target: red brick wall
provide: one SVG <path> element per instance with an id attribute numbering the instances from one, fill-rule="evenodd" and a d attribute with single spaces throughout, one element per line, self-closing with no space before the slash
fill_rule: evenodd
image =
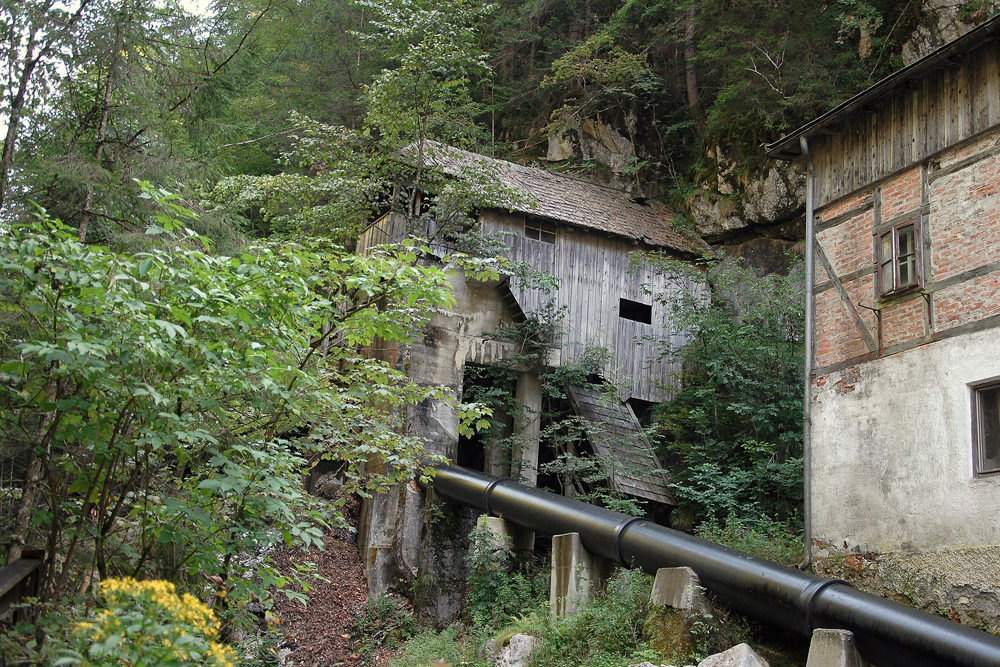
<path id="1" fill-rule="evenodd" d="M 934 293 L 934 308 L 935 330 L 944 330 L 991 316 L 1000 315 L 1000 273 L 995 272 Z"/>
<path id="2" fill-rule="evenodd" d="M 989 271 L 991 263 L 1000 264 L 1000 156 L 994 153 L 1000 129 L 990 135 L 939 157 L 936 176 L 931 166 L 925 179 L 920 164 L 878 184 L 876 190 L 866 189 L 817 211 L 818 223 L 827 222 L 852 210 L 858 214 L 816 233 L 817 241 L 839 278 L 862 322 L 878 346 L 877 355 L 892 346 L 913 341 L 930 341 L 929 335 L 1000 314 L 1000 271 Z M 876 292 L 874 230 L 910 214 L 918 215 L 925 200 L 930 203 L 922 231 L 929 243 L 929 256 L 921 263 L 927 268 L 921 289 L 880 299 Z M 870 352 L 846 305 L 832 286 L 815 295 L 817 368 L 846 362 Z M 818 286 L 828 285 L 829 278 L 818 261 L 814 278 Z M 986 274 L 962 279 L 962 274 L 975 269 Z M 880 321 L 864 306 L 880 310 Z M 880 211 L 871 202 L 880 199 Z"/>
<path id="3" fill-rule="evenodd" d="M 917 297 L 902 301 L 891 302 L 881 310 L 882 332 L 882 341 L 884 348 L 925 336 L 925 316 L 926 308 L 924 298 Z"/>
<path id="4" fill-rule="evenodd" d="M 835 289 L 831 288 L 815 295 L 815 311 L 816 323 L 815 336 L 816 346 L 815 361 L 817 368 L 845 361 L 854 357 L 864 354 L 868 351 L 861 334 Z M 853 303 L 870 303 L 872 290 L 874 286 L 873 277 L 869 275 L 845 283 L 844 287 Z M 874 338 L 876 334 L 875 320 L 872 311 L 855 307 L 865 327 Z"/>
<path id="5" fill-rule="evenodd" d="M 816 211 L 819 221 L 827 221 L 843 213 L 863 206 L 865 202 L 865 198 L 871 195 L 871 190 L 867 189 L 856 194 L 835 202 L 819 211 Z"/>
<path id="6" fill-rule="evenodd" d="M 860 214 L 834 227 L 818 232 L 816 238 L 830 262 L 835 273 L 840 276 L 859 270 L 872 265 L 872 248 L 873 210 L 870 208 Z M 870 239 L 867 246 L 859 241 L 865 238 Z"/>
<path id="7" fill-rule="evenodd" d="M 932 272 L 935 280 L 941 280 L 978 267 L 987 262 L 1000 260 L 1000 172 L 1000 156 L 994 156 L 933 180 L 931 184 L 931 208 Z"/>
<path id="8" fill-rule="evenodd" d="M 921 204 L 922 197 L 921 184 L 921 170 L 919 166 L 889 180 L 881 186 L 882 206 L 882 221 L 886 222 L 905 214 L 918 210 Z"/>

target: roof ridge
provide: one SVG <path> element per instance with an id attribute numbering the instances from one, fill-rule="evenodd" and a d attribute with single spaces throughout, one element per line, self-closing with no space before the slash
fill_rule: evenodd
<path id="1" fill-rule="evenodd" d="M 634 194 L 626 190 L 606 183 L 590 180 L 581 176 L 549 170 L 539 166 L 531 166 L 512 161 L 506 158 L 490 156 L 460 148 L 445 143 L 430 139 L 423 139 L 424 143 L 438 145 L 444 149 L 466 154 L 474 159 L 484 159 L 502 163 L 513 167 L 535 171 L 558 178 L 562 178 L 590 186 L 603 188 L 615 193 L 630 196 Z"/>

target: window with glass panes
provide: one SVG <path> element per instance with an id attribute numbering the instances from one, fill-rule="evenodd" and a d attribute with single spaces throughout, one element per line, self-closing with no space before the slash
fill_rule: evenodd
<path id="1" fill-rule="evenodd" d="M 918 261 L 919 253 L 919 229 L 916 221 L 912 220 L 893 227 L 879 236 L 878 281 L 879 294 L 883 295 L 918 285 L 919 281 Z"/>
<path id="2" fill-rule="evenodd" d="M 552 244 L 556 242 L 556 225 L 553 223 L 532 218 L 526 218 L 525 223 L 524 234 L 526 238 Z"/>
<path id="3" fill-rule="evenodd" d="M 988 386 L 973 388 L 973 433 L 975 464 L 975 474 L 982 474 L 1000 472 L 1000 385 L 995 384 Z"/>

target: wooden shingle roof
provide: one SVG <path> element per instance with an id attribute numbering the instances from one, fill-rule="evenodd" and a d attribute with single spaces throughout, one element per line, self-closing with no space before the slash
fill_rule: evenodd
<path id="1" fill-rule="evenodd" d="M 671 225 L 671 210 L 661 203 L 652 201 L 639 202 L 621 190 L 571 177 L 488 157 L 428 140 L 423 143 L 423 156 L 425 163 L 435 166 L 446 174 L 456 176 L 469 169 L 481 169 L 499 180 L 501 184 L 525 195 L 510 202 L 509 208 L 517 212 L 612 234 L 654 246 L 693 255 L 701 255 L 707 248 L 700 238 L 680 232 Z M 417 152 L 415 144 L 402 151 L 411 156 Z"/>

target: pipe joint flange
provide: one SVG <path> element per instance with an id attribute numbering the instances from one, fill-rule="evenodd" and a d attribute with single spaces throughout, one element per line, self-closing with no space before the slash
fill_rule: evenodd
<path id="1" fill-rule="evenodd" d="M 805 610 L 805 629 L 807 635 L 811 635 L 815 628 L 814 623 L 814 608 L 816 599 L 821 592 L 828 587 L 835 584 L 842 584 L 852 588 L 854 587 L 844 580 L 834 579 L 826 579 L 813 582 L 803 589 L 799 597 L 799 608 Z"/>
<path id="2" fill-rule="evenodd" d="M 615 551 L 615 557 L 618 563 L 625 567 L 631 567 L 631 565 L 625 562 L 622 555 L 622 545 L 625 531 L 634 524 L 641 521 L 646 521 L 646 519 L 639 517 L 632 517 L 618 524 L 614 529 Z"/>
<path id="3" fill-rule="evenodd" d="M 501 482 L 508 481 L 507 478 L 497 478 L 490 482 L 488 486 L 484 489 L 483 502 L 484 512 L 491 517 L 492 513 L 490 506 L 490 497 L 493 491 Z"/>

